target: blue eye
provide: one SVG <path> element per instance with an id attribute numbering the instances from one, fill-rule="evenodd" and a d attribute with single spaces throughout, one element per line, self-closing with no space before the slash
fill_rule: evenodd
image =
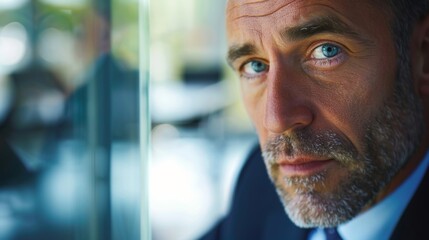
<path id="1" fill-rule="evenodd" d="M 250 76 L 255 76 L 267 71 L 268 69 L 268 65 L 261 61 L 254 60 L 249 62 L 244 65 L 242 71 L 245 75 Z"/>
<path id="2" fill-rule="evenodd" d="M 334 57 L 340 53 L 341 51 L 341 50 L 338 46 L 331 44 L 323 44 L 314 49 L 314 50 L 312 54 L 312 58 L 317 59 L 325 59 Z"/>

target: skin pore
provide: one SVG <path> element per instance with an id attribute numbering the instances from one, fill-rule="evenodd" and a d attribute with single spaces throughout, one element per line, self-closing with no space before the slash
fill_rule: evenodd
<path id="1" fill-rule="evenodd" d="M 287 0 L 283 1 L 267 0 L 229 0 L 227 8 L 227 25 L 229 45 L 228 62 L 240 76 L 243 99 L 248 112 L 257 130 L 267 170 L 291 220 L 300 227 L 332 227 L 348 221 L 395 189 L 410 173 L 419 162 L 427 148 L 427 138 L 423 139 L 423 112 L 421 103 L 412 81 L 411 69 L 406 66 L 397 67 L 397 55 L 390 31 L 389 18 L 368 1 L 337 0 L 311 1 Z"/>

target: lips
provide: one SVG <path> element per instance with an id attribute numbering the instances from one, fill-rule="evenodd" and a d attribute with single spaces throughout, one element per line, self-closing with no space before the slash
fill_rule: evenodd
<path id="1" fill-rule="evenodd" d="M 277 163 L 281 172 L 287 177 L 300 176 L 308 176 L 313 175 L 326 169 L 332 164 L 336 162 L 332 159 L 325 159 L 303 158 L 296 158 L 294 159 L 289 159 L 278 161 Z"/>

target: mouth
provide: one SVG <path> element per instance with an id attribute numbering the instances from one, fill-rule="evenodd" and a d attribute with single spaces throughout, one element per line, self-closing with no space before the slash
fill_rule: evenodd
<path id="1" fill-rule="evenodd" d="M 282 160 L 277 162 L 279 169 L 284 176 L 289 177 L 294 177 L 298 176 L 303 177 L 307 177 L 323 171 L 330 167 L 330 165 L 335 163 L 335 159 L 324 159 L 302 158 L 296 158 L 294 159 Z"/>

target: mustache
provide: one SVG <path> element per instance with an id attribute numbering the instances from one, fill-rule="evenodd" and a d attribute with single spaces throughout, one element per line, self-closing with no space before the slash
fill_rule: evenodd
<path id="1" fill-rule="evenodd" d="M 276 160 L 281 156 L 294 158 L 300 155 L 305 155 L 320 158 L 335 159 L 341 163 L 348 164 L 355 159 L 357 159 L 358 151 L 350 141 L 339 134 L 330 130 L 322 132 L 316 133 L 308 129 L 301 129 L 286 135 L 286 134 L 279 135 L 269 140 L 262 149 L 264 160 L 271 164 L 276 164 Z"/>

